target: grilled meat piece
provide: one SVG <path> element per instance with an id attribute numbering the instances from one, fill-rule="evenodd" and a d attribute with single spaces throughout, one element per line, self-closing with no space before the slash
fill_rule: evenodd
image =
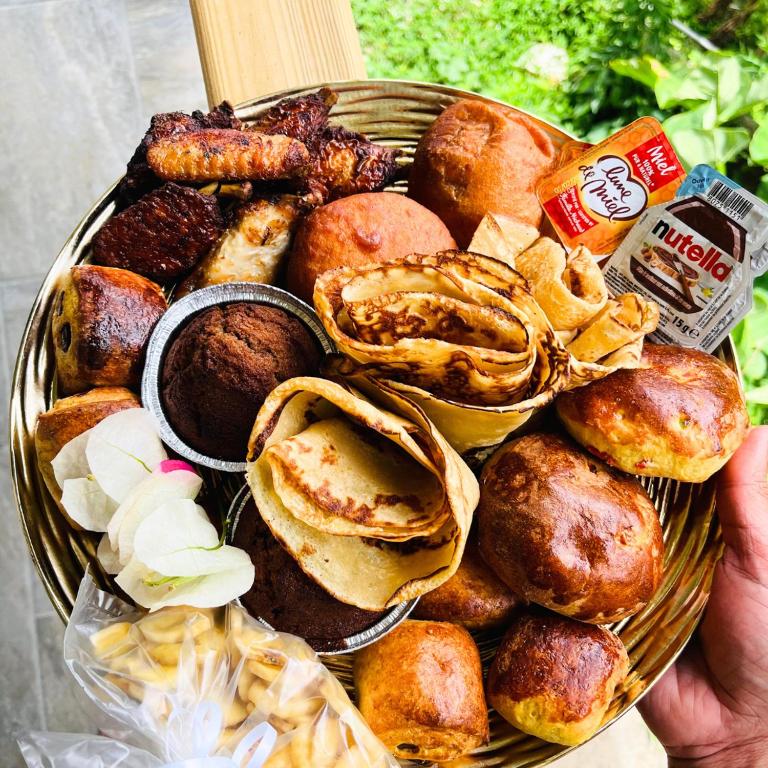
<path id="1" fill-rule="evenodd" d="M 216 196 L 202 194 L 194 189 L 167 182 L 163 187 L 147 194 L 136 203 L 109 219 L 95 235 L 92 242 L 93 260 L 96 264 L 127 269 L 162 283 L 175 279 L 189 272 L 213 246 L 224 229 L 225 225 Z"/>
<path id="2" fill-rule="evenodd" d="M 255 180 L 275 180 L 295 177 L 309 162 L 309 152 L 304 144 L 292 138 L 280 135 L 265 135 L 254 132 L 238 131 L 230 129 L 206 129 L 198 131 L 191 131 L 154 141 L 147 150 L 147 159 L 152 170 L 163 179 L 188 182 Z"/>
<path id="3" fill-rule="evenodd" d="M 247 128 L 265 134 L 282 134 L 299 140 L 311 148 L 313 143 L 320 135 L 327 125 L 330 108 L 337 102 L 337 95 L 329 89 L 322 89 L 315 93 L 294 98 L 287 98 L 282 100 L 268 110 Z"/>
<path id="4" fill-rule="evenodd" d="M 305 206 L 304 202 L 294 195 L 285 194 L 268 199 L 257 199 L 240 206 L 235 213 L 233 222 L 215 246 L 178 288 L 175 296 L 180 297 L 200 288 L 215 284 L 240 281 L 271 284 L 275 282 L 281 262 L 290 246 L 294 232 Z"/>
<path id="5" fill-rule="evenodd" d="M 139 384 L 143 364 L 145 348 L 154 325 L 167 308 L 166 300 L 159 286 L 147 279 L 130 271 L 86 264 L 73 267 L 60 281 L 52 322 L 52 333 L 59 386 L 59 392 L 73 393 L 95 386 L 118 386 L 133 387 Z"/>
<path id="6" fill-rule="evenodd" d="M 223 102 L 208 113 L 194 111 L 190 116 L 182 112 L 162 113 L 154 115 L 149 128 L 127 165 L 127 170 L 118 188 L 118 207 L 124 207 L 135 202 L 143 195 L 162 184 L 162 180 L 157 177 L 147 162 L 146 156 L 148 147 L 158 138 L 166 138 L 183 132 L 210 128 L 237 129 L 242 128 L 242 123 L 235 115 L 232 106 L 227 102 Z"/>
<path id="7" fill-rule="evenodd" d="M 313 149 L 312 164 L 306 178 L 307 189 L 320 193 L 326 202 L 357 193 L 379 191 L 395 180 L 398 171 L 397 158 L 402 154 L 400 150 L 373 143 L 363 135 L 340 127 L 327 126 Z"/>

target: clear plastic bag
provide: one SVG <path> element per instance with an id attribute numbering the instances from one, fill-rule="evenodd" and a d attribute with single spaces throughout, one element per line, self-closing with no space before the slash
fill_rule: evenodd
<path id="1" fill-rule="evenodd" d="M 107 718 L 101 729 L 107 737 L 69 734 L 31 733 L 19 742 L 29 768 L 178 768 L 395 768 L 399 764 L 374 735 L 341 686 L 302 639 L 263 628 L 234 603 L 221 609 L 174 607 L 147 614 L 100 590 L 85 576 L 64 639 L 65 662 L 89 698 Z"/>

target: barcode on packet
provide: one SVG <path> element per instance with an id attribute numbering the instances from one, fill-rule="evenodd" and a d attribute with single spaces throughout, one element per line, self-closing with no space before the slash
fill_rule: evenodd
<path id="1" fill-rule="evenodd" d="M 753 203 L 745 197 L 719 180 L 715 180 L 707 191 L 706 196 L 708 201 L 725 210 L 735 218 L 740 220 L 745 218 L 753 208 Z"/>

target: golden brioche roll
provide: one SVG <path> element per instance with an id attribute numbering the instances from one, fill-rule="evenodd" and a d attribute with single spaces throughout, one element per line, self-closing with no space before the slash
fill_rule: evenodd
<path id="1" fill-rule="evenodd" d="M 466 247 L 485 214 L 489 212 L 513 217 L 526 224 L 539 228 L 542 218 L 542 210 L 535 193 L 536 182 L 553 164 L 556 153 L 549 136 L 533 119 L 499 105 L 477 100 L 462 100 L 448 107 L 433 123 L 418 144 L 409 178 L 409 195 L 437 214 L 446 224 L 461 247 Z"/>
<path id="2" fill-rule="evenodd" d="M 448 760 L 458 757 L 487 742 L 489 735 L 487 709 L 483 691 L 482 668 L 478 649 L 467 630 L 450 623 L 408 620 L 377 642 L 361 650 L 355 658 L 354 675 L 359 709 L 373 731 L 397 757 L 416 760 Z"/>
<path id="3" fill-rule="evenodd" d="M 343 198 L 316 209 L 299 225 L 287 263 L 285 281 L 289 291 L 311 304 L 315 280 L 326 270 L 342 266 L 352 267 L 386 262 L 415 253 L 431 254 L 441 250 L 455 248 L 456 244 L 445 225 L 437 216 L 416 202 L 400 194 L 381 192 L 358 194 Z"/>
<path id="4" fill-rule="evenodd" d="M 457 572 L 447 581 L 432 591 L 422 595 L 412 614 L 413 618 L 437 621 L 449 621 L 473 630 L 483 630 L 506 624 L 520 602 L 483 561 L 476 544 L 467 546 Z"/>
<path id="5" fill-rule="evenodd" d="M 127 389 L 120 387 L 99 387 L 86 392 L 57 400 L 49 410 L 38 417 L 35 433 L 35 446 L 39 470 L 50 493 L 63 512 L 60 502 L 62 492 L 56 481 L 51 463 L 63 446 L 71 440 L 94 426 L 111 414 L 129 408 L 140 407 L 140 400 Z M 79 525 L 70 520 L 71 524 L 79 529 Z"/>
<path id="6" fill-rule="evenodd" d="M 557 401 L 557 412 L 569 433 L 588 450 L 610 464 L 629 473 L 666 477 L 689 482 L 702 482 L 719 470 L 734 453 L 746 436 L 749 422 L 742 391 L 735 373 L 717 358 L 701 351 L 674 346 L 645 343 L 639 368 L 631 370 L 620 370 L 608 377 L 562 395 Z"/>
<path id="7" fill-rule="evenodd" d="M 607 623 L 636 613 L 647 603 L 659 585 L 663 569 L 663 547 L 661 527 L 654 506 L 637 480 L 617 473 L 558 435 L 538 433 L 519 438 L 498 449 L 485 466 L 481 478 L 481 498 L 477 513 L 480 550 L 484 559 L 515 594 L 565 615 L 590 623 Z"/>
<path id="8" fill-rule="evenodd" d="M 504 636 L 489 670 L 487 682 L 488 701 L 504 719 L 520 730 L 548 741 L 568 745 L 577 745 L 591 737 L 600 728 L 616 688 L 628 674 L 629 662 L 626 651 L 620 639 L 605 628 L 585 624 L 551 614 L 536 611 L 524 613 L 515 618 Z"/>

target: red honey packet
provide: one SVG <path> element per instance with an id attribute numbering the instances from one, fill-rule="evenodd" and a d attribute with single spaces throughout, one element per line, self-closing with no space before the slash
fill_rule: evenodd
<path id="1" fill-rule="evenodd" d="M 643 212 L 650 206 L 666 202 L 673 198 L 685 175 L 684 169 L 656 118 L 643 117 L 591 148 L 577 152 L 579 142 L 568 142 L 563 149 L 570 157 L 537 184 L 537 196 L 555 230 L 567 248 L 582 244 L 598 257 L 611 254 Z"/>

